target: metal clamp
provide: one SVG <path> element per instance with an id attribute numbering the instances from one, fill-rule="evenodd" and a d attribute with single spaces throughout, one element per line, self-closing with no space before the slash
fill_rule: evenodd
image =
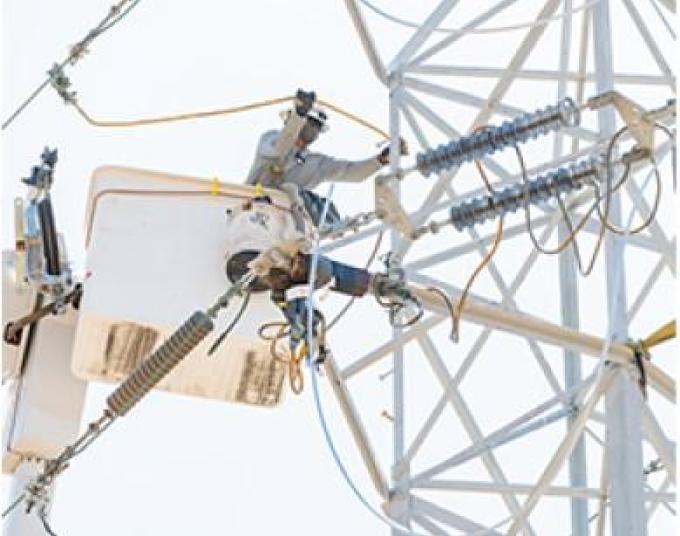
<path id="1" fill-rule="evenodd" d="M 76 91 L 69 89 L 71 88 L 71 84 L 70 80 L 63 70 L 63 66 L 55 63 L 52 68 L 48 72 L 49 79 L 51 85 L 63 99 L 66 104 L 74 104 L 76 101 Z"/>
<path id="2" fill-rule="evenodd" d="M 644 399 L 647 400 L 647 376 L 645 363 L 651 360 L 651 355 L 648 350 L 644 345 L 642 340 L 636 341 L 630 340 L 627 344 L 628 347 L 632 349 L 634 359 L 633 363 L 638 372 L 638 384 Z"/>
<path id="3" fill-rule="evenodd" d="M 401 258 L 389 252 L 383 259 L 386 270 L 383 274 L 375 274 L 372 281 L 374 296 L 381 306 L 388 310 L 390 324 L 396 328 L 403 328 L 413 325 L 422 318 L 424 311 L 421 303 L 411 292 L 406 283 L 404 271 L 401 265 Z"/>
<path id="4" fill-rule="evenodd" d="M 43 306 L 31 313 L 14 321 L 7 323 L 3 330 L 3 339 L 6 344 L 17 346 L 21 344 L 23 329 L 28 326 L 37 322 L 50 314 L 55 315 L 61 314 L 69 303 L 77 310 L 82 294 L 82 284 L 76 284 L 73 290 L 69 293 L 59 297 L 53 302 Z"/>
<path id="5" fill-rule="evenodd" d="M 616 91 L 609 91 L 588 99 L 586 104 L 589 109 L 593 110 L 601 108 L 608 105 L 613 105 L 628 128 L 632 136 L 641 147 L 649 151 L 653 150 L 654 146 L 654 141 L 655 125 L 653 120 L 649 118 L 645 110 L 635 102 Z"/>

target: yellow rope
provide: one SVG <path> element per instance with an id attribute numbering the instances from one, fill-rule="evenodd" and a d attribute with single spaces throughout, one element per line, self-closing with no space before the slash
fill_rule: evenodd
<path id="1" fill-rule="evenodd" d="M 362 118 L 330 102 L 320 99 L 317 101 L 323 106 L 341 115 L 350 120 L 355 122 L 380 135 L 384 140 L 388 140 L 390 137 L 386 131 Z"/>
<path id="2" fill-rule="evenodd" d="M 223 115 L 228 115 L 280 104 L 290 101 L 293 97 L 282 97 L 282 98 L 259 101 L 245 105 L 219 109 L 204 111 L 137 119 L 131 120 L 103 120 L 95 119 L 88 114 L 78 103 L 72 103 L 78 112 L 87 122 L 93 126 L 102 127 L 133 127 L 175 122 L 189 120 L 200 119 Z"/>
<path id="3" fill-rule="evenodd" d="M 96 127 L 119 128 L 146 126 L 156 124 L 161 124 L 235 114 L 281 104 L 292 101 L 295 97 L 282 97 L 254 102 L 244 105 L 225 108 L 179 114 L 129 120 L 108 120 L 96 119 L 91 116 L 82 108 L 78 102 L 71 102 L 80 116 L 89 124 Z M 389 139 L 389 135 L 386 131 L 353 113 L 329 101 L 318 99 L 319 104 L 376 133 L 384 139 Z"/>
<path id="4" fill-rule="evenodd" d="M 287 365 L 290 388 L 295 394 L 299 394 L 303 391 L 304 385 L 304 378 L 301 364 L 307 354 L 306 344 L 305 340 L 299 345 L 295 352 L 290 353 L 289 356 L 282 356 L 277 350 L 277 345 L 282 338 L 289 335 L 288 326 L 287 322 L 270 322 L 262 325 L 259 329 L 259 336 L 263 339 L 270 342 L 270 353 L 273 359 Z M 279 328 L 277 333 L 272 336 L 266 334 L 267 330 L 277 327 Z"/>
<path id="5" fill-rule="evenodd" d="M 298 348 L 295 354 L 291 356 L 289 367 L 289 381 L 291 389 L 295 394 L 301 394 L 304 387 L 304 379 L 301 364 L 307 354 L 306 343 L 303 341 Z"/>

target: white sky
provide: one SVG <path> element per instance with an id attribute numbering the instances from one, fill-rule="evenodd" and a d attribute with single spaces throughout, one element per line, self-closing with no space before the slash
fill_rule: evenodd
<path id="1" fill-rule="evenodd" d="M 311 390 L 299 397 L 288 396 L 281 407 L 272 411 L 162 394 L 151 395 L 80 457 L 59 480 L 52 521 L 59 536 L 227 534 L 381 534 L 388 531 L 356 502 L 334 465 L 315 416 Z M 83 106 L 96 118 L 131 118 L 230 106 L 289 94 L 301 86 L 376 123 L 387 126 L 387 92 L 372 73 L 342 2 L 260 0 L 236 3 L 201 0 L 190 2 L 144 0 L 125 21 L 95 42 L 89 55 L 68 72 Z M 116 164 L 242 182 L 260 132 L 279 125 L 278 108 L 225 118 L 138 129 L 107 130 L 89 127 L 50 90 L 46 90 L 3 135 L 1 223 L 3 249 L 12 246 L 11 202 L 24 191 L 18 181 L 36 163 L 44 144 L 60 150 L 53 196 L 57 221 L 78 266 L 84 259 L 82 223 L 89 175 L 99 165 Z M 2 10 L 3 120 L 40 78 L 108 9 L 109 1 L 5 0 Z M 544 381 L 532 360 L 530 371 L 487 362 L 493 374 L 473 377 L 464 393 L 487 431 L 519 411 L 515 398 L 539 401 L 549 393 L 544 386 L 498 402 L 490 399 L 508 384 L 533 385 Z M 378 382 L 377 375 L 390 369 L 384 362 L 356 386 L 383 468 L 389 470 L 391 424 L 378 415 L 391 406 L 390 381 Z M 331 129 L 318 144 L 318 149 L 339 156 L 362 158 L 377 151 L 376 137 L 332 115 Z M 379 338 L 365 327 L 369 317 L 381 336 L 387 333 L 387 321 L 373 304 L 361 304 L 343 332 L 342 353 L 357 357 L 376 346 Z M 458 64 L 501 66 L 516 43 L 515 36 L 474 37 L 454 54 Z M 615 61 L 627 72 L 656 72 L 649 55 L 626 37 L 634 32 L 617 10 Z M 357 483 L 374 505 L 379 502 L 357 457 L 330 393 L 323 397 L 334 427 L 333 433 Z M 438 396 L 431 379 L 420 378 L 418 367 L 409 364 L 413 387 L 408 418 L 420 424 Z M 533 281 L 517 300 L 533 314 L 555 314 L 559 303 L 545 299 L 542 288 L 554 289 L 554 280 L 538 270 Z M 583 305 L 584 323 L 592 334 L 604 332 L 602 272 L 582 288 L 593 288 L 593 301 Z M 508 97 L 511 103 L 531 109 L 554 102 L 556 92 L 525 83 L 514 86 Z M 366 14 L 386 60 L 410 34 Z M 370 185 L 339 187 L 336 198 L 344 213 L 370 209 L 372 198 Z M 478 258 L 473 256 L 430 273 L 461 287 Z M 560 34 L 557 23 L 545 35 L 550 44 L 540 48 L 527 65 L 538 69 L 545 62 L 556 68 L 555 44 Z M 111 385 L 91 384 L 82 422 L 99 415 Z M 467 444 L 452 417 L 450 429 L 432 451 L 432 463 L 449 451 L 451 437 L 457 450 Z M 521 1 L 507 16 L 491 22 L 498 25 L 531 19 L 537 10 L 532 2 Z M 505 516 L 499 502 L 479 500 L 469 510 L 491 522 Z M 460 238 L 449 231 L 415 249 L 418 256 L 437 251 Z M 421 19 L 427 10 L 405 2 L 380 2 L 406 18 Z M 659 106 L 667 97 L 667 87 L 634 94 L 644 105 Z M 466 130 L 473 110 L 456 107 L 445 118 L 460 130 Z M 515 267 L 529 251 L 528 240 L 504 253 L 506 265 Z M 404 186 L 411 206 L 425 193 L 422 178 Z M 464 78 L 465 90 L 484 96 L 491 82 Z M 485 362 L 515 350 L 499 341 L 483 354 Z M 546 507 L 535 514 L 550 526 L 551 515 L 565 516 L 566 509 Z M 517 459 L 518 482 L 533 454 L 510 451 Z M 660 296 L 651 302 L 661 322 L 671 307 Z M 469 336 L 453 353 L 458 360 L 480 329 L 468 326 Z M 489 279 L 482 277 L 477 291 L 497 300 Z M 349 252 L 347 259 L 363 263 L 368 243 Z M 546 350 L 559 377 L 563 373 L 557 350 Z M 482 2 L 457 7 L 464 22 Z M 659 323 L 656 317 L 641 324 L 639 336 Z M 459 26 L 458 14 L 447 19 L 447 25 Z M 439 78 L 436 82 L 454 87 L 455 81 Z M 441 326 L 438 340 L 449 346 Z M 519 342 L 518 351 L 529 354 Z"/>

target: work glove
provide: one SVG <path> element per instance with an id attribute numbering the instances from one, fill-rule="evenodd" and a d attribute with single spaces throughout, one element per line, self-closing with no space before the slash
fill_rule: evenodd
<path id="1" fill-rule="evenodd" d="M 302 117 L 305 117 L 313 107 L 316 97 L 315 92 L 311 91 L 308 92 L 301 89 L 298 89 L 296 93 L 295 100 L 295 109 L 298 115 Z"/>
<path id="2" fill-rule="evenodd" d="M 378 161 L 383 165 L 387 165 L 389 162 L 389 158 L 390 148 L 389 144 L 385 147 L 384 147 L 377 157 Z M 399 151 L 402 156 L 408 155 L 408 146 L 404 139 L 400 137 L 400 144 Z"/>

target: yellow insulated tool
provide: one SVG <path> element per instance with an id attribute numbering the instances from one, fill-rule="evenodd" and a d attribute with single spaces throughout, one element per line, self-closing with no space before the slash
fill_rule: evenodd
<path id="1" fill-rule="evenodd" d="M 676 323 L 675 319 L 662 326 L 640 342 L 640 345 L 646 350 L 673 338 L 676 336 Z"/>

